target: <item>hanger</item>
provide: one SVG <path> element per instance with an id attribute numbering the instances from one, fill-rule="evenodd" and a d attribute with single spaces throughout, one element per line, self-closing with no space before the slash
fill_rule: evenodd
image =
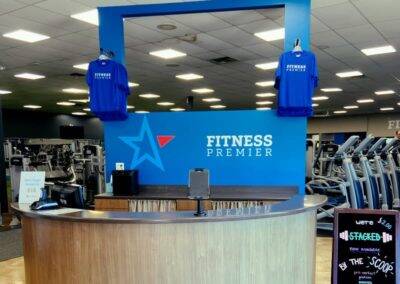
<path id="1" fill-rule="evenodd" d="M 291 51 L 294 52 L 301 52 L 303 51 L 300 44 L 300 39 L 296 39 L 293 50 Z"/>
<path id="2" fill-rule="evenodd" d="M 100 48 L 100 54 L 98 58 L 100 60 L 109 60 L 113 58 L 114 56 L 114 52 L 112 51 L 107 51 L 102 48 Z"/>

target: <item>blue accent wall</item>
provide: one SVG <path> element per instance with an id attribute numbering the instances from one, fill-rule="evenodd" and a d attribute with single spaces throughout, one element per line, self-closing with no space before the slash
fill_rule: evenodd
<path id="1" fill-rule="evenodd" d="M 126 169 L 139 169 L 139 183 L 146 185 L 187 185 L 188 175 L 189 170 L 193 168 L 206 168 L 210 170 L 210 181 L 212 185 L 283 186 L 292 185 L 301 186 L 304 182 L 304 138 L 302 129 L 305 125 L 305 120 L 301 118 L 282 118 L 277 116 L 275 111 L 222 111 L 206 112 L 180 112 L 176 113 L 158 112 L 147 114 L 131 114 L 126 122 L 105 122 L 107 165 L 108 174 L 115 168 L 115 163 L 123 162 Z M 165 145 L 159 143 L 157 137 L 167 137 L 172 140 Z"/>

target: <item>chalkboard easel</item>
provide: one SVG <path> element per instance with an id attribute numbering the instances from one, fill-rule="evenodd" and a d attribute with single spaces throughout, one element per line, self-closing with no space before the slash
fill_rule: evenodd
<path id="1" fill-rule="evenodd" d="M 358 209 L 335 209 L 332 270 L 332 284 L 391 284 L 400 283 L 399 265 L 396 261 L 399 254 L 399 212 L 390 210 L 391 211 Z"/>

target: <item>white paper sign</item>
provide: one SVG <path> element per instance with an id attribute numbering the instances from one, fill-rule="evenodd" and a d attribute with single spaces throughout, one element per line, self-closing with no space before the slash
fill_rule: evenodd
<path id="1" fill-rule="evenodd" d="M 41 196 L 41 190 L 44 186 L 45 180 L 45 172 L 40 171 L 25 172 L 21 172 L 20 183 L 19 198 L 18 203 L 23 204 L 30 204 L 38 200 Z"/>

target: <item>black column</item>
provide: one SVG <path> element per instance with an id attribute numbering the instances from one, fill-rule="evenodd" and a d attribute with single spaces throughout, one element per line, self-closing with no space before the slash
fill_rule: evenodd
<path id="1" fill-rule="evenodd" d="M 4 213 L 8 212 L 8 201 L 7 192 L 6 173 L 5 161 L 4 152 L 4 134 L 3 119 L 2 114 L 1 97 L 0 100 L 0 203 L 1 211 L 0 213 Z"/>

